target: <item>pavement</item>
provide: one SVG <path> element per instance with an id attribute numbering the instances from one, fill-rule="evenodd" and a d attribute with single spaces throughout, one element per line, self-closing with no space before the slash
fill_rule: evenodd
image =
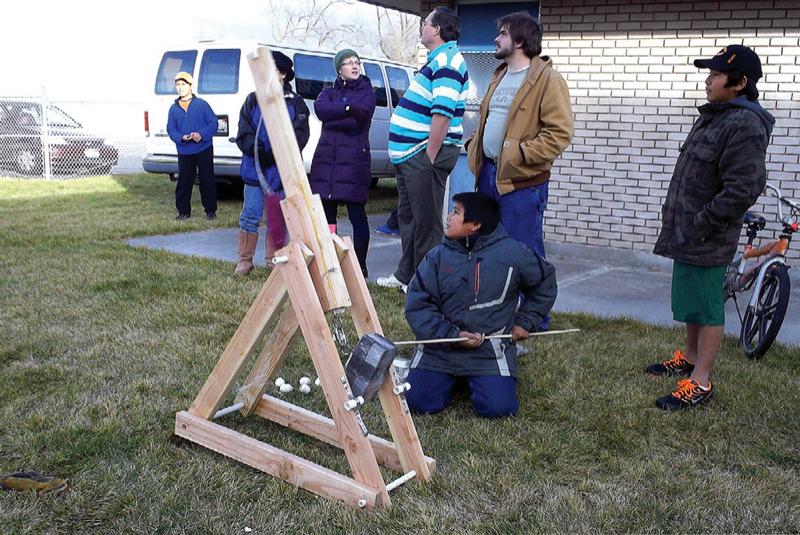
<path id="1" fill-rule="evenodd" d="M 671 261 L 648 253 L 547 242 L 545 246 L 549 260 L 556 268 L 559 292 L 554 308 L 555 312 L 585 312 L 608 318 L 625 317 L 660 325 L 674 325 L 670 310 Z M 232 228 L 139 238 L 127 240 L 130 245 L 170 251 L 180 254 L 217 259 L 235 263 L 238 228 Z M 378 235 L 373 229 L 386 221 L 387 214 L 369 215 L 369 221 L 372 232 L 368 258 L 369 281 L 393 273 L 401 254 L 400 237 Z M 800 345 L 800 281 L 794 272 L 789 307 L 777 340 L 787 344 Z M 726 305 L 726 332 L 738 335 L 740 324 L 734 305 L 730 300 Z M 255 261 L 257 266 L 265 266 L 263 228 Z M 339 235 L 352 235 L 350 225 L 346 217 L 339 217 Z M 740 306 L 746 305 L 746 301 L 740 298 Z"/>

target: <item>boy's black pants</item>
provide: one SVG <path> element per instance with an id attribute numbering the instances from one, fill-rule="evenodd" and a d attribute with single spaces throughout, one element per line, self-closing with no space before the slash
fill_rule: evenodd
<path id="1" fill-rule="evenodd" d="M 217 209 L 216 188 L 213 164 L 213 146 L 205 150 L 195 154 L 186 155 L 178 154 L 178 161 L 179 173 L 175 191 L 176 201 L 176 207 L 179 214 L 191 215 L 191 199 L 194 181 L 199 172 L 199 188 L 204 209 L 206 213 L 215 213 Z"/>

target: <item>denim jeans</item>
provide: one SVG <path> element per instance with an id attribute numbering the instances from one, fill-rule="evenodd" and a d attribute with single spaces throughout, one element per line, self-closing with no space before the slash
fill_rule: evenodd
<path id="1" fill-rule="evenodd" d="M 532 250 L 545 259 L 543 235 L 543 216 L 547 205 L 548 193 L 548 181 L 540 185 L 517 190 L 501 196 L 496 187 L 496 168 L 493 162 L 486 160 L 479 176 L 477 190 L 493 198 L 499 203 L 502 223 L 510 237 L 525 244 Z"/>
<path id="2" fill-rule="evenodd" d="M 243 193 L 243 202 L 242 211 L 240 215 L 240 229 L 250 233 L 257 233 L 262 219 L 264 215 L 264 195 L 262 189 L 258 186 L 252 186 L 245 183 Z M 285 199 L 285 194 L 282 190 L 279 194 L 281 199 Z M 269 232 L 269 227 L 266 232 Z"/>
<path id="3" fill-rule="evenodd" d="M 545 257 L 543 234 L 543 216 L 547 205 L 548 193 L 548 181 L 540 185 L 524 188 L 502 195 L 498 191 L 496 185 L 496 167 L 491 160 L 486 159 L 479 175 L 477 191 L 486 194 L 497 201 L 500 209 L 501 221 L 509 236 L 513 239 L 523 243 L 543 258 Z M 548 314 L 537 328 L 541 330 L 548 330 L 550 325 L 550 315 Z"/>

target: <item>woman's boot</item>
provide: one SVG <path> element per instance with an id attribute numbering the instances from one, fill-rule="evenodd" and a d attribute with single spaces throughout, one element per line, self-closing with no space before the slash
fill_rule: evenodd
<path id="1" fill-rule="evenodd" d="M 238 259 L 237 265 L 235 269 L 235 275 L 246 276 L 254 268 L 253 259 L 257 245 L 258 239 L 258 233 L 251 233 L 240 230 L 237 249 Z"/>

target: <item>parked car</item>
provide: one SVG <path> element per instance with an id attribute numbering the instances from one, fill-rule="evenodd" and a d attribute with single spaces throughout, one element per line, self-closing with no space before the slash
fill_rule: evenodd
<path id="1" fill-rule="evenodd" d="M 166 133 L 167 116 L 169 108 L 176 98 L 174 77 L 177 72 L 184 71 L 193 75 L 194 81 L 193 92 L 207 101 L 217 116 L 218 128 L 213 140 L 216 181 L 221 184 L 239 183 L 239 169 L 242 155 L 235 143 L 240 109 L 247 95 L 255 89 L 246 55 L 261 45 L 283 52 L 293 60 L 296 77 L 291 83 L 298 94 L 304 98 L 311 112 L 310 123 L 311 136 L 302 154 L 307 173 L 321 132 L 321 124 L 314 114 L 314 101 L 325 86 L 332 85 L 336 77 L 333 67 L 334 52 L 287 46 L 264 45 L 248 40 L 208 40 L 167 48 L 161 57 L 156 73 L 153 98 L 145 113 L 145 129 L 148 141 L 143 163 L 145 171 L 153 173 L 165 173 L 175 180 L 178 172 L 176 147 Z M 388 157 L 388 131 L 391 114 L 413 79 L 415 70 L 410 66 L 384 59 L 362 57 L 362 72 L 371 80 L 376 96 L 376 107 L 369 136 L 371 149 L 373 186 L 381 176 L 393 176 L 394 172 Z"/>
<path id="2" fill-rule="evenodd" d="M 57 174 L 69 174 L 79 172 L 88 172 L 98 174 L 106 174 L 118 161 L 118 152 L 116 148 L 106 143 L 104 139 L 85 131 L 81 124 L 57 106 L 50 104 L 44 110 L 40 102 L 29 100 L 5 100 L 0 100 L 0 168 L 27 176 L 36 176 L 42 174 L 44 167 L 43 140 L 48 148 L 51 171 Z M 47 128 L 43 127 L 45 119 L 42 115 L 46 115 Z"/>

